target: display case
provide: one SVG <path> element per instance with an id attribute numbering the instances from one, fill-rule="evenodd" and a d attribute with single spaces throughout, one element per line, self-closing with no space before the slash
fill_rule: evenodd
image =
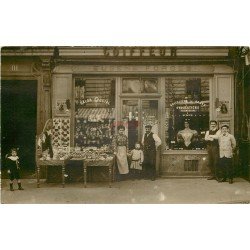
<path id="1" fill-rule="evenodd" d="M 166 128 L 166 149 L 169 150 L 200 150 L 205 149 L 205 133 L 209 128 L 209 78 L 204 77 L 202 78 L 189 78 L 191 77 L 181 78 L 166 78 Z"/>
<path id="2" fill-rule="evenodd" d="M 75 115 L 74 138 L 74 147 L 82 150 L 87 148 L 85 147 L 94 147 L 98 148 L 111 145 L 112 137 L 114 133 L 115 107 L 115 83 L 114 79 L 104 78 L 87 78 L 79 77 L 75 79 L 74 92 Z"/>

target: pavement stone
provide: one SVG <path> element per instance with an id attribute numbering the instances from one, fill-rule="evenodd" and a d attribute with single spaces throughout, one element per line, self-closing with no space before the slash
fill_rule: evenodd
<path id="1" fill-rule="evenodd" d="M 160 178 L 155 181 L 145 180 L 130 180 L 118 182 L 114 182 L 111 188 L 108 187 L 108 183 L 104 182 L 92 183 L 88 183 L 87 188 L 84 188 L 83 183 L 67 183 L 63 189 L 59 183 L 47 183 L 43 179 L 39 188 L 36 187 L 36 179 L 22 179 L 22 185 L 25 190 L 21 191 L 17 190 L 17 183 L 14 184 L 15 192 L 9 191 L 8 179 L 2 179 L 1 204 L 221 204 L 250 204 L 250 183 L 242 178 L 235 178 L 233 185 L 227 182 L 219 183 L 215 180 L 209 181 L 204 178 L 186 179 L 172 179 Z"/>

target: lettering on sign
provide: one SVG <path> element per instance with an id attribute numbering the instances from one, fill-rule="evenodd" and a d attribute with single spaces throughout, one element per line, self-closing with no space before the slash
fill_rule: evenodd
<path id="1" fill-rule="evenodd" d="M 189 112 L 187 113 L 192 112 L 199 112 L 200 110 L 200 106 L 198 105 L 184 105 L 186 106 L 182 105 L 184 106 L 176 106 L 176 109 L 180 111 L 181 112 Z"/>
<path id="2" fill-rule="evenodd" d="M 73 66 L 60 65 L 53 71 L 55 72 L 72 73 L 70 72 L 77 73 L 92 72 L 99 73 L 108 73 L 112 72 L 116 73 L 124 72 L 128 73 L 132 72 L 155 73 L 180 73 L 184 72 L 191 73 L 214 73 L 214 66 L 210 65 L 71 65 Z"/>
<path id="3" fill-rule="evenodd" d="M 184 65 L 152 65 L 142 66 L 144 65 L 138 66 L 131 66 L 109 65 L 104 65 L 98 66 L 100 65 L 94 65 L 92 69 L 92 71 L 107 72 L 117 72 L 122 71 L 127 72 L 131 71 L 132 72 L 138 71 L 155 72 L 178 72 L 182 71 L 184 72 L 197 71 L 196 66 Z"/>
<path id="4" fill-rule="evenodd" d="M 175 53 L 173 53 L 173 48 L 167 48 L 163 47 L 157 48 L 150 47 L 152 48 L 134 47 L 127 48 L 111 47 L 107 47 L 103 48 L 103 55 L 107 57 L 116 57 L 121 56 L 119 57 L 131 56 L 129 57 L 136 56 L 142 57 L 144 56 L 148 56 L 153 57 L 158 56 L 162 57 L 167 56 L 176 56 L 176 49 L 175 51 L 174 49 Z"/>
<path id="5" fill-rule="evenodd" d="M 80 101 L 80 104 L 83 105 L 89 103 L 102 103 L 108 105 L 110 105 L 110 101 L 108 99 L 98 98 L 100 97 L 95 97 L 93 98 L 88 98 Z"/>

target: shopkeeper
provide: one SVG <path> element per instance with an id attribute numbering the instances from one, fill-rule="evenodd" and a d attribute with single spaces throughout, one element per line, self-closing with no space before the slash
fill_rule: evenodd
<path id="1" fill-rule="evenodd" d="M 144 177 L 146 179 L 151 179 L 153 182 L 156 178 L 156 153 L 157 149 L 161 144 L 162 143 L 160 138 L 159 138 L 157 134 L 153 133 L 152 132 L 152 126 L 150 125 L 146 125 L 145 128 L 146 133 L 143 136 L 142 141 L 144 157 L 143 167 Z"/>
<path id="2" fill-rule="evenodd" d="M 122 124 L 121 126 L 118 126 L 118 134 L 114 136 L 113 141 L 114 154 L 116 155 L 117 164 L 119 173 L 119 180 L 126 178 L 126 176 L 129 172 L 127 156 L 128 150 L 128 137 L 124 134 L 125 130 L 125 128 Z"/>

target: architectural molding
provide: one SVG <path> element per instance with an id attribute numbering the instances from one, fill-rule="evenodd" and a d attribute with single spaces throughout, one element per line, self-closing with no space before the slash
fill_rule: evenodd
<path id="1" fill-rule="evenodd" d="M 90 73 L 101 74 L 105 73 L 114 74 L 128 74 L 132 73 L 141 74 L 217 74 L 224 73 L 232 74 L 233 72 L 232 68 L 228 66 L 222 65 L 59 65 L 54 68 L 53 73 L 74 74 Z"/>

